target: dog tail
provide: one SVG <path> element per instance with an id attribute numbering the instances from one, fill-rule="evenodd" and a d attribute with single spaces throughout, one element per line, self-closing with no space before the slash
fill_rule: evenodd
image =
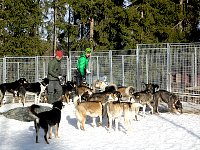
<path id="1" fill-rule="evenodd" d="M 76 96 L 73 98 L 74 106 L 77 107 L 80 102 L 80 97 L 78 96 Z"/>
<path id="2" fill-rule="evenodd" d="M 30 111 L 33 115 L 32 116 L 36 119 L 38 119 L 38 115 L 35 111 L 35 108 L 40 108 L 40 106 L 35 104 L 34 104 L 30 106 Z"/>

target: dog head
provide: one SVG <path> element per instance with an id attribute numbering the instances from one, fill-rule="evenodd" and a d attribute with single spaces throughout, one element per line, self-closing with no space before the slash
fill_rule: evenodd
<path id="1" fill-rule="evenodd" d="M 63 108 L 64 108 L 63 102 L 59 100 L 53 103 L 51 104 L 53 104 L 53 108 L 57 108 L 61 110 Z"/>
<path id="2" fill-rule="evenodd" d="M 105 89 L 106 92 L 112 92 L 112 93 L 116 91 L 117 87 L 114 85 L 108 85 L 110 86 L 106 86 Z"/>
<path id="3" fill-rule="evenodd" d="M 81 101 L 88 101 L 89 97 L 90 99 L 91 94 L 87 91 L 83 93 L 81 97 Z"/>
<path id="4" fill-rule="evenodd" d="M 28 83 L 26 79 L 25 78 L 21 78 L 16 81 L 21 85 L 25 85 L 24 84 Z"/>
<path id="5" fill-rule="evenodd" d="M 47 86 L 49 83 L 49 79 L 48 78 L 44 78 L 44 80 L 43 78 L 41 83 L 43 86 Z"/>
<path id="6" fill-rule="evenodd" d="M 112 93 L 106 93 L 106 97 L 107 98 L 103 99 L 102 103 L 104 106 L 107 102 L 114 101 L 118 101 L 118 96 L 117 95 L 119 94 L 115 93 L 116 94 Z"/>
<path id="7" fill-rule="evenodd" d="M 68 88 L 68 90 L 75 90 L 76 86 L 76 83 L 73 81 L 68 81 L 67 80 L 66 85 Z"/>
<path id="8" fill-rule="evenodd" d="M 120 98 L 122 98 L 122 94 L 118 91 L 116 91 L 113 93 L 115 97 L 116 97 L 119 102 Z"/>
<path id="9" fill-rule="evenodd" d="M 176 108 L 178 112 L 179 110 L 181 114 L 182 113 L 182 109 L 183 109 L 182 104 L 179 99 L 175 104 L 175 108 Z"/>
<path id="10" fill-rule="evenodd" d="M 149 84 L 145 84 L 145 90 L 151 93 L 154 93 L 159 90 L 159 85 L 158 84 L 148 83 Z"/>

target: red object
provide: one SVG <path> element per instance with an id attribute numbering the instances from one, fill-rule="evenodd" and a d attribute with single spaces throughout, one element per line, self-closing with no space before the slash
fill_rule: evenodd
<path id="1" fill-rule="evenodd" d="M 57 50 L 56 52 L 56 56 L 63 57 L 63 52 L 61 50 Z"/>

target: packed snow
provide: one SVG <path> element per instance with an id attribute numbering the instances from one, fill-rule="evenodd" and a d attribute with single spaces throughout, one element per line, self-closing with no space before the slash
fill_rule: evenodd
<path id="1" fill-rule="evenodd" d="M 46 144 L 43 137 L 44 133 L 43 129 L 40 129 L 39 134 L 39 143 L 35 143 L 35 130 L 33 121 L 29 122 L 25 122 L 7 118 L 1 114 L 0 117 L 0 150 L 26 150 L 30 149 L 39 150 L 62 150 L 66 149 L 71 150 L 89 150 L 87 149 L 104 150 L 108 149 L 111 150 L 134 150 L 132 149 L 139 150 L 200 150 L 200 115 L 192 113 L 184 113 L 179 115 L 168 113 L 170 112 L 161 113 L 158 115 L 153 114 L 153 115 L 147 113 L 146 117 L 139 116 L 137 121 L 133 121 L 132 131 L 127 133 L 123 122 L 123 118 L 120 120 L 119 131 L 115 131 L 114 127 L 111 131 L 108 130 L 107 125 L 107 119 L 103 117 L 103 125 L 100 127 L 92 127 L 92 119 L 88 116 L 85 127 L 85 131 L 79 130 L 77 127 L 77 123 L 76 118 L 74 112 L 74 105 L 65 103 L 65 106 L 62 110 L 62 117 L 59 129 L 59 138 L 54 137 L 49 140 L 50 144 Z M 0 109 L 1 113 L 17 107 L 21 107 L 21 104 L 4 104 Z M 41 103 L 40 105 L 51 106 L 50 104 Z M 25 107 L 29 106 L 33 103 L 26 103 Z M 195 106 L 199 109 L 199 105 Z"/>

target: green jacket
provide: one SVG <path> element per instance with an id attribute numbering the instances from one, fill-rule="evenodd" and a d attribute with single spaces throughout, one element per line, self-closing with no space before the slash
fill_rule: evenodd
<path id="1" fill-rule="evenodd" d="M 85 76 L 86 74 L 86 69 L 88 66 L 89 59 L 86 57 L 85 53 L 81 55 L 78 60 L 77 67 L 78 71 L 80 72 L 81 76 Z"/>
<path id="2" fill-rule="evenodd" d="M 55 58 L 51 60 L 48 65 L 48 73 L 47 78 L 50 80 L 59 80 L 58 77 L 59 76 L 61 76 L 62 75 L 61 70 L 61 61 L 56 59 L 57 58 Z"/>

